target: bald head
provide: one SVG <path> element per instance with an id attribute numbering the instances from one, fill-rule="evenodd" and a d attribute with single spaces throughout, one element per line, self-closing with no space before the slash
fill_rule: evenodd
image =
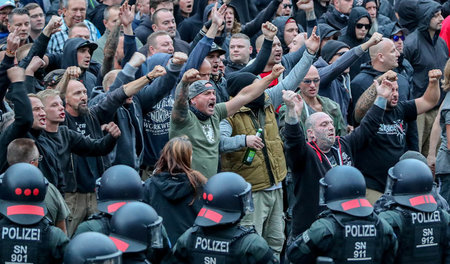
<path id="1" fill-rule="evenodd" d="M 205 59 L 201 65 L 199 69 L 199 73 L 201 81 L 202 80 L 207 80 L 207 82 L 210 78 L 210 75 L 212 71 L 212 67 L 209 61 Z"/>
<path id="2" fill-rule="evenodd" d="M 381 42 L 369 48 L 369 52 L 371 60 L 372 61 L 376 60 L 377 55 L 380 53 L 382 53 L 385 46 L 392 42 L 390 39 L 383 37 Z"/>
<path id="3" fill-rule="evenodd" d="M 323 112 L 316 112 L 307 117 L 306 121 L 305 122 L 305 128 L 306 130 L 311 129 L 315 126 L 318 120 L 329 118 L 331 119 L 331 117 L 327 114 Z"/>
<path id="4" fill-rule="evenodd" d="M 372 65 L 374 69 L 381 72 L 385 72 L 389 70 L 392 70 L 398 67 L 398 59 L 400 55 L 393 41 L 384 37 L 381 42 L 374 46 L 369 49 Z"/>

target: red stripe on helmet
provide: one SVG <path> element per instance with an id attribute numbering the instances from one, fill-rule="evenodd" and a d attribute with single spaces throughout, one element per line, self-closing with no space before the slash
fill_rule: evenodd
<path id="1" fill-rule="evenodd" d="M 417 196 L 409 199 L 410 204 L 413 206 L 415 206 L 420 205 L 426 203 L 425 200 L 425 198 L 422 194 L 421 196 Z"/>
<path id="2" fill-rule="evenodd" d="M 108 213 L 112 213 L 116 211 L 121 207 L 127 203 L 125 202 L 116 202 L 118 203 L 114 203 L 107 206 L 107 211 Z"/>
<path id="3" fill-rule="evenodd" d="M 7 209 L 7 215 L 15 215 L 22 214 L 35 215 L 44 216 L 44 208 L 40 206 L 28 205 L 16 205 L 14 206 L 9 206 Z"/>
<path id="4" fill-rule="evenodd" d="M 203 216 L 205 214 L 206 210 L 207 209 L 203 208 L 199 211 L 198 216 Z"/>
<path id="5" fill-rule="evenodd" d="M 108 237 L 113 241 L 116 246 L 120 251 L 125 252 L 129 246 L 129 244 L 121 240 L 114 237 L 110 237 L 112 236 Z"/>
<path id="6" fill-rule="evenodd" d="M 356 208 L 360 207 L 361 206 L 358 200 L 359 199 L 353 199 L 355 200 L 351 200 L 343 203 L 341 205 L 344 211 L 350 210 Z"/>
<path id="7" fill-rule="evenodd" d="M 220 221 L 223 217 L 222 215 L 216 212 L 211 210 L 207 210 L 204 216 L 206 218 L 217 223 L 221 222 Z"/>

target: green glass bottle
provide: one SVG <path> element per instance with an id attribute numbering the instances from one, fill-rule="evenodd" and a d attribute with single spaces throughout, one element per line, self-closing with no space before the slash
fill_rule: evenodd
<path id="1" fill-rule="evenodd" d="M 247 148 L 246 152 L 244 156 L 243 163 L 246 165 L 251 165 L 255 156 L 256 152 L 257 151 L 253 148 Z M 257 137 L 261 137 L 262 131 L 263 131 L 262 128 L 259 128 L 256 134 Z"/>

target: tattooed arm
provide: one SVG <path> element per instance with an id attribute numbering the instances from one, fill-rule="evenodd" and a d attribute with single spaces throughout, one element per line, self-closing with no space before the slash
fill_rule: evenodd
<path id="1" fill-rule="evenodd" d="M 356 104 L 356 105 L 354 113 L 355 121 L 359 123 L 360 123 L 362 119 L 373 104 L 377 96 L 376 84 L 374 83 L 362 94 Z M 381 84 L 382 80 L 387 79 L 391 81 L 395 81 L 397 79 L 397 75 L 394 71 L 389 71 L 382 75 L 376 80 L 377 84 Z"/>
<path id="2" fill-rule="evenodd" d="M 177 86 L 175 94 L 175 98 L 171 116 L 172 121 L 176 123 L 181 123 L 187 118 L 189 107 L 188 99 L 189 89 L 189 85 L 193 82 L 200 79 L 199 71 L 195 69 L 191 69 L 186 71 L 183 76 L 181 82 Z"/>
<path id="3" fill-rule="evenodd" d="M 113 30 L 109 34 L 104 47 L 104 58 L 101 73 L 102 71 L 102 76 L 104 76 L 110 71 L 114 69 L 114 62 L 115 56 L 119 41 L 120 26 L 120 22 L 115 24 Z"/>

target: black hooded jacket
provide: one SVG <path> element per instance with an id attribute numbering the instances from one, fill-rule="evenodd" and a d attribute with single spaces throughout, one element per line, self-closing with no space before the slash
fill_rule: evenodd
<path id="1" fill-rule="evenodd" d="M 195 36 L 199 32 L 202 27 L 204 22 L 203 13 L 203 12 L 208 4 L 208 0 L 198 0 L 194 2 L 199 2 L 197 10 L 195 15 L 184 20 L 183 21 L 179 26 L 178 24 L 178 31 L 179 29 L 181 39 L 189 43 L 193 41 Z"/>
<path id="2" fill-rule="evenodd" d="M 346 26 L 348 22 L 349 16 L 341 13 L 334 8 L 333 6 L 330 6 L 327 12 L 322 15 L 317 21 L 319 24 L 324 23 L 329 25 L 338 30 L 340 30 Z"/>
<path id="3" fill-rule="evenodd" d="M 277 33 L 277 37 L 279 38 L 283 50 L 283 54 L 285 54 L 289 53 L 289 49 L 288 46 L 285 41 L 284 36 L 284 32 L 286 24 L 286 23 L 289 19 L 293 19 L 293 17 L 287 16 L 278 16 L 280 17 L 276 17 L 272 22 L 278 29 Z M 304 32 L 304 30 L 301 26 L 297 24 L 299 33 L 302 32 Z"/>
<path id="4" fill-rule="evenodd" d="M 419 20 L 417 17 L 418 0 L 404 0 L 397 2 L 395 8 L 399 17 L 398 21 L 401 26 L 402 27 L 406 28 L 410 31 L 408 32 L 413 32 L 416 28 L 418 25 Z"/>
<path id="5" fill-rule="evenodd" d="M 404 44 L 404 54 L 406 59 L 408 59 L 414 69 L 413 82 L 413 97 L 416 98 L 421 97 L 425 91 L 428 85 L 428 71 L 432 69 L 440 69 L 443 73 L 448 57 L 448 48 L 444 40 L 439 37 L 440 30 L 436 32 L 432 39 L 428 30 L 430 22 L 435 13 L 441 10 L 441 5 L 435 1 L 425 0 L 419 0 L 417 4 L 417 14 L 421 14 L 417 29 L 406 38 Z M 442 100 L 445 94 L 441 93 Z"/>
<path id="6" fill-rule="evenodd" d="M 203 204 L 200 199 L 195 199 L 193 204 L 190 205 L 194 198 L 194 190 L 186 174 L 171 174 L 167 172 L 163 172 L 154 175 L 145 182 L 144 197 L 144 201 L 153 207 L 160 217 L 161 216 L 164 220 L 164 224 L 170 240 L 174 244 L 182 234 L 194 224 L 195 219 Z M 201 189 L 197 191 L 201 194 Z"/>
<path id="7" fill-rule="evenodd" d="M 360 40 L 356 38 L 355 28 L 358 21 L 364 17 L 368 18 L 370 25 L 371 23 L 371 19 L 369 14 L 365 8 L 361 7 L 354 7 L 351 12 L 349 18 L 348 22 L 348 26 L 342 30 L 342 34 L 338 40 L 343 42 L 347 44 L 352 48 L 362 44 L 369 39 L 367 35 L 364 39 Z M 350 68 L 350 77 L 352 78 L 358 74 L 360 70 L 360 64 L 370 61 L 370 57 L 368 53 L 365 53 L 359 60 L 352 64 Z"/>
<path id="8" fill-rule="evenodd" d="M 73 38 L 67 40 L 64 46 L 63 53 L 63 58 L 61 62 L 61 69 L 65 69 L 71 66 L 78 66 L 77 54 L 77 50 L 82 47 L 86 40 L 81 38 Z M 95 75 L 90 72 L 86 70 L 80 75 L 79 79 L 85 86 L 87 90 L 88 97 L 91 97 L 91 94 L 94 87 L 97 79 Z M 91 57 L 92 59 L 92 54 L 94 50 L 90 50 Z"/>

